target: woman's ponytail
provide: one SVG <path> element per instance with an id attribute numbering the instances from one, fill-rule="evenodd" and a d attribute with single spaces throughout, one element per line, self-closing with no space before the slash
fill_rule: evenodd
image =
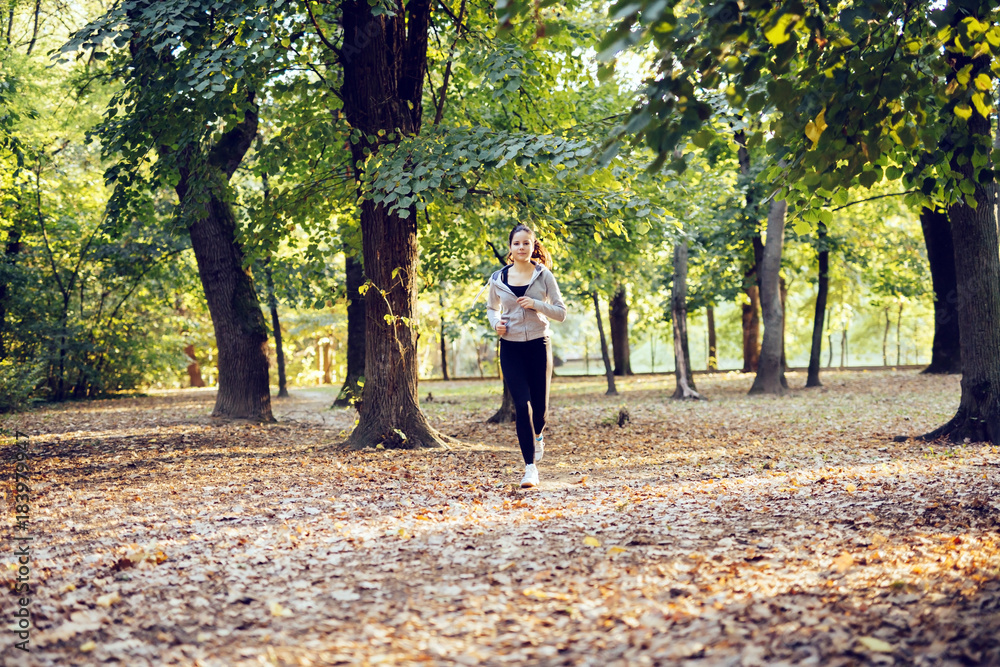
<path id="1" fill-rule="evenodd" d="M 552 270 L 552 262 L 551 255 L 545 247 L 536 238 L 534 241 L 534 249 L 531 256 L 533 260 L 535 259 L 549 269 Z"/>

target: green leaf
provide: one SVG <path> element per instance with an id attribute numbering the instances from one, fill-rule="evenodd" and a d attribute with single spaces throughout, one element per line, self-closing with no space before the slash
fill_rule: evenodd
<path id="1" fill-rule="evenodd" d="M 798 19 L 798 15 L 786 13 L 779 16 L 778 19 L 772 27 L 765 32 L 765 37 L 772 45 L 777 46 L 782 44 L 789 40 L 790 36 L 789 32 Z"/>

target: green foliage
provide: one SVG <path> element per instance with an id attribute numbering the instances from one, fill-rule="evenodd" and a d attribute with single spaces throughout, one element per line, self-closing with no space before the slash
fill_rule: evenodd
<path id="1" fill-rule="evenodd" d="M 227 134 L 256 116 L 259 92 L 271 68 L 279 64 L 287 33 L 282 27 L 282 2 L 227 2 L 223 0 L 198 0 L 165 2 L 131 1 L 117 4 L 92 23 L 77 31 L 61 49 L 62 53 L 103 54 L 109 76 L 123 83 L 109 101 L 103 121 L 95 128 L 104 156 L 116 161 L 105 173 L 106 182 L 116 187 L 107 207 L 110 218 L 121 228 L 149 210 L 150 201 L 162 187 L 184 185 L 184 218 L 201 214 L 209 193 L 226 196 L 227 185 L 213 173 L 236 168 L 224 162 L 225 149 L 213 154 L 210 149 L 233 139 Z"/>
<path id="2" fill-rule="evenodd" d="M 832 201 L 838 190 L 858 183 L 865 187 L 902 177 L 913 205 L 931 198 L 948 203 L 968 194 L 969 185 L 948 163 L 953 157 L 974 162 L 977 178 L 993 178 L 987 165 L 992 151 L 990 137 L 969 135 L 966 123 L 972 112 L 989 112 L 994 69 L 974 72 L 971 63 L 952 76 L 951 57 L 995 56 L 1000 50 L 1000 28 L 995 25 L 995 10 L 986 3 L 971 3 L 966 14 L 951 2 L 940 12 L 930 2 L 850 3 L 834 11 L 826 2 L 686 3 L 620 0 L 609 11 L 619 23 L 602 41 L 601 56 L 609 62 L 621 51 L 646 42 L 658 50 L 657 71 L 673 73 L 649 79 L 622 132 L 634 135 L 659 155 L 659 164 L 688 137 L 700 131 L 712 115 L 710 91 L 721 90 L 732 107 L 751 118 L 763 114 L 764 126 L 748 140 L 751 147 L 764 147 L 772 161 L 762 176 L 763 182 L 783 184 L 781 195 L 813 223 L 829 214 L 810 210 Z"/>
<path id="3" fill-rule="evenodd" d="M 37 388 L 44 378 L 44 370 L 40 364 L 17 364 L 8 359 L 0 360 L 0 413 L 15 412 L 28 407 L 32 402 Z"/>

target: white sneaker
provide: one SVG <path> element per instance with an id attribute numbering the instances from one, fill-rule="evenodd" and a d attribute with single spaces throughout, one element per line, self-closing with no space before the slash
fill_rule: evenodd
<path id="1" fill-rule="evenodd" d="M 535 440 L 535 447 L 534 462 L 538 463 L 542 460 L 544 453 L 544 435 L 538 435 Z"/>
<path id="2" fill-rule="evenodd" d="M 538 485 L 539 481 L 538 473 L 535 464 L 527 464 L 525 467 L 525 474 L 521 482 L 521 488 L 530 488 Z"/>

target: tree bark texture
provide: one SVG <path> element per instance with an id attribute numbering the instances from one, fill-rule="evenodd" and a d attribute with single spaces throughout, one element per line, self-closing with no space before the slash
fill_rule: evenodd
<path id="1" fill-rule="evenodd" d="M 600 308 L 600 303 L 597 291 L 591 293 L 594 305 L 604 365 L 608 388 L 605 395 L 618 395 L 615 383 L 615 378 L 608 348 L 608 344 L 604 329 Z"/>
<path id="2" fill-rule="evenodd" d="M 213 193 L 208 204 L 208 214 L 192 223 L 189 229 L 201 279 L 212 318 L 218 354 L 218 394 L 212 416 L 273 421 L 271 410 L 267 350 L 268 337 L 262 313 L 250 276 L 243 268 L 243 253 L 236 241 L 236 223 L 230 204 Z"/>
<path id="3" fill-rule="evenodd" d="M 385 207 L 366 198 L 360 205 L 364 271 L 371 287 L 366 295 L 365 377 L 358 425 L 345 443 L 355 449 L 381 444 L 388 448 L 438 447 L 444 444 L 443 437 L 428 424 L 417 402 L 417 333 L 415 325 L 417 234 L 415 206 L 408 209 L 406 217 L 388 212 Z M 422 112 L 422 89 L 426 76 L 431 0 L 411 0 L 393 16 L 373 16 L 368 1 L 349 0 L 340 6 L 344 43 L 341 49 L 344 112 L 350 125 L 361 133 L 358 142 L 350 144 L 356 177 L 359 182 L 367 152 L 377 153 L 383 140 L 377 132 L 414 134 L 420 131 Z"/>
<path id="4" fill-rule="evenodd" d="M 360 401 L 362 394 L 362 384 L 365 372 L 366 326 L 367 328 L 365 297 L 360 291 L 365 282 L 363 264 L 357 256 L 349 253 L 345 255 L 345 282 L 347 298 L 347 325 L 346 378 L 333 407 L 345 407 L 351 405 L 353 401 Z"/>
<path id="5" fill-rule="evenodd" d="M 787 388 L 782 362 L 783 324 L 784 317 L 780 295 L 779 279 L 787 205 L 784 200 L 772 200 L 768 214 L 767 237 L 761 260 L 757 268 L 760 285 L 760 296 L 764 326 L 764 331 L 758 370 L 749 393 L 782 395 Z"/>
<path id="6" fill-rule="evenodd" d="M 974 170 L 971 159 L 960 165 L 953 157 L 951 167 L 974 185 L 974 196 L 978 207 L 972 208 L 963 200 L 948 207 L 954 247 L 962 368 L 960 404 L 954 417 L 945 425 L 921 437 L 928 439 L 947 437 L 953 442 L 978 442 L 987 441 L 1000 445 L 1000 326 L 1000 259 L 996 212 L 994 204 L 995 181 L 983 184 L 974 179 Z M 966 125 L 970 140 L 980 142 L 980 151 L 992 143 L 991 128 L 988 120 L 974 110 Z M 955 59 L 955 73 L 970 62 L 974 65 L 970 76 L 974 79 L 979 71 L 988 71 L 990 64 L 986 56 L 972 60 L 963 54 L 948 54 Z"/>
<path id="7" fill-rule="evenodd" d="M 806 387 L 821 387 L 820 374 L 820 364 L 824 324 L 829 288 L 829 249 L 825 224 L 821 222 L 818 226 L 817 233 L 818 274 L 817 283 L 817 294 L 809 364 L 807 374 Z"/>
<path id="8" fill-rule="evenodd" d="M 278 375 L 278 398 L 288 397 L 286 372 L 280 323 L 272 271 L 269 262 L 264 267 L 266 281 L 267 299 L 272 322 L 273 337 L 275 345 L 276 362 Z"/>
<path id="9" fill-rule="evenodd" d="M 742 372 L 749 373 L 757 371 L 760 357 L 760 319 L 759 315 L 760 309 L 759 290 L 756 284 L 747 287 L 745 292 L 750 302 L 742 304 L 743 358 L 744 362 Z"/>
<path id="10" fill-rule="evenodd" d="M 243 268 L 244 254 L 236 239 L 236 222 L 230 202 L 224 199 L 223 188 L 238 166 L 249 148 L 257 130 L 257 114 L 249 109 L 240 124 L 228 133 L 212 148 L 205 166 L 195 173 L 183 168 L 176 190 L 183 207 L 194 206 L 199 211 L 188 225 L 192 245 L 213 324 L 218 354 L 218 393 L 212 416 L 219 417 L 274 421 L 271 409 L 267 350 L 268 338 L 264 318 L 250 274 Z M 191 178 L 207 178 L 217 181 L 207 186 L 207 201 L 197 203 L 189 201 Z"/>
<path id="11" fill-rule="evenodd" d="M 935 304 L 935 323 L 931 362 L 922 373 L 943 374 L 960 373 L 962 369 L 959 321 L 957 309 L 958 297 L 954 246 L 951 227 L 947 213 L 923 207 L 920 218 L 931 274 Z"/>
<path id="12" fill-rule="evenodd" d="M 676 387 L 672 399 L 692 399 L 696 400 L 704 398 L 696 391 L 690 360 L 687 330 L 687 295 L 688 247 L 686 242 L 679 242 L 674 245 L 671 303 L 675 365 L 675 375 Z"/>
<path id="13" fill-rule="evenodd" d="M 614 367 L 614 374 L 620 376 L 633 375 L 630 364 L 630 352 L 628 326 L 629 309 L 625 287 L 621 285 L 610 300 L 609 309 L 609 325 L 613 355 Z"/>
<path id="14" fill-rule="evenodd" d="M 706 316 L 708 339 L 708 351 L 707 370 L 712 371 L 718 371 L 717 341 L 713 306 L 706 307 Z"/>

